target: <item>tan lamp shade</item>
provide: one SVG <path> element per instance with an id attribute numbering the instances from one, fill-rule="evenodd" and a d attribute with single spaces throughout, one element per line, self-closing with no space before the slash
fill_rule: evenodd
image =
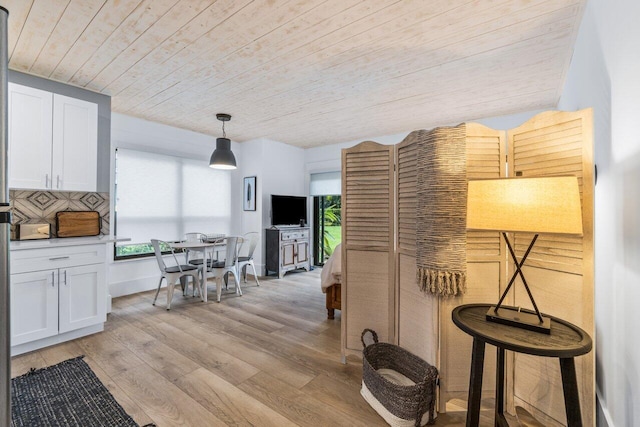
<path id="1" fill-rule="evenodd" d="M 582 212 L 577 177 L 538 177 L 536 178 L 510 178 L 469 181 L 467 203 L 467 229 L 476 230 L 494 230 L 511 232 L 554 233 L 582 235 Z"/>

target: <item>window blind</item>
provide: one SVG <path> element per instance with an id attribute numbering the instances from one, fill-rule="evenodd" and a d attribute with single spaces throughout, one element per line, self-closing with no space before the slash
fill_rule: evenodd
<path id="1" fill-rule="evenodd" d="M 231 179 L 228 172 L 211 169 L 206 162 L 128 149 L 118 149 L 116 156 L 116 184 L 115 219 L 117 236 L 131 237 L 131 241 L 122 243 L 124 245 L 147 243 L 153 238 L 168 241 L 181 240 L 185 232 L 223 233 L 228 234 L 230 230 L 231 214 Z"/>
<path id="2" fill-rule="evenodd" d="M 310 174 L 310 196 L 341 195 L 341 174 L 340 170 L 335 172 L 329 172 Z"/>

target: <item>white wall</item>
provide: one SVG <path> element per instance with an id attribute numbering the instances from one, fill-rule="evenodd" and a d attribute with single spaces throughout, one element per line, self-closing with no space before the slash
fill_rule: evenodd
<path id="1" fill-rule="evenodd" d="M 215 137 L 172 127 L 124 115 L 113 113 L 111 123 L 111 210 L 113 214 L 114 192 L 114 178 L 115 174 L 114 157 L 116 148 L 129 148 L 194 159 L 208 160 L 215 147 Z M 158 266 L 154 258 L 148 258 L 133 260 L 113 261 L 113 247 L 109 255 L 108 278 L 110 295 L 114 297 L 157 288 L 159 276 Z M 242 174 L 241 170 L 229 171 L 232 176 L 232 209 L 231 220 L 229 224 L 224 224 L 223 229 L 230 229 L 232 234 L 240 234 L 242 227 L 242 207 L 241 203 L 242 187 Z M 243 163 L 242 153 L 237 143 L 232 142 L 232 149 L 239 165 Z M 215 188 L 201 188 L 204 198 L 208 192 L 215 192 Z"/>
<path id="2" fill-rule="evenodd" d="M 262 237 L 264 235 L 263 228 L 262 214 L 264 207 L 262 193 L 265 186 L 264 180 L 263 161 L 264 142 L 261 138 L 241 143 L 240 148 L 243 161 L 239 163 L 239 167 L 242 172 L 242 177 L 256 176 L 256 211 L 243 211 L 240 206 L 241 218 L 241 227 L 240 234 L 244 234 L 248 232 L 255 231 L 260 232 Z M 254 263 L 259 274 L 264 274 L 261 273 L 263 265 L 264 240 L 261 240 L 255 250 L 254 255 Z"/>
<path id="3" fill-rule="evenodd" d="M 260 138 L 240 144 L 243 156 L 243 163 L 238 165 L 243 176 L 257 176 L 256 212 L 242 212 L 242 233 L 258 230 L 261 234 L 261 240 L 254 253 L 254 258 L 258 274 L 264 274 L 265 258 L 264 252 L 266 235 L 265 229 L 271 226 L 271 203 L 270 198 L 271 194 L 288 195 L 306 195 L 304 183 L 304 150 L 300 148 L 264 138 Z"/>
<path id="4" fill-rule="evenodd" d="M 640 112 L 640 28 L 636 23 L 640 15 L 640 3 L 636 0 L 592 0 L 588 4 L 578 38 L 566 85 L 559 105 L 563 108 L 594 107 L 595 127 L 595 160 L 598 170 L 598 179 L 595 191 L 596 362 L 597 366 L 598 425 L 618 426 L 640 426 L 640 311 L 638 307 L 640 300 L 640 135 L 638 128 Z"/>

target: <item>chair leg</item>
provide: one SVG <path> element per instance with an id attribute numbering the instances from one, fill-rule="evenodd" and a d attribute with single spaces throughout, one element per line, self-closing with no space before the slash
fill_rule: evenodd
<path id="1" fill-rule="evenodd" d="M 181 276 L 179 280 L 180 280 L 180 284 L 182 289 L 183 295 L 183 297 L 186 297 L 188 289 L 188 283 L 187 281 L 188 277 L 186 276 Z"/>
<path id="2" fill-rule="evenodd" d="M 216 288 L 217 298 L 217 302 L 220 304 L 222 288 L 221 290 L 222 284 L 222 278 L 220 277 L 216 277 Z"/>
<path id="3" fill-rule="evenodd" d="M 159 293 L 161 286 L 162 281 L 164 277 L 165 276 L 161 276 L 160 280 L 159 281 L 158 287 L 156 291 L 154 299 L 152 305 L 154 305 L 155 306 Z"/>
<path id="4" fill-rule="evenodd" d="M 203 269 L 207 267 L 199 267 L 197 274 L 200 285 L 199 288 L 201 298 L 203 294 L 202 291 L 206 292 L 206 283 L 204 279 L 205 273 Z"/>
<path id="5" fill-rule="evenodd" d="M 249 264 L 244 264 L 242 268 L 242 271 L 241 275 L 243 276 L 244 282 L 245 283 L 247 283 L 247 265 Z"/>
<path id="6" fill-rule="evenodd" d="M 240 279 L 239 274 L 238 274 L 234 271 L 232 273 L 234 277 L 236 286 L 236 293 L 238 293 L 241 297 L 242 295 L 242 291 L 240 285 Z"/>
<path id="7" fill-rule="evenodd" d="M 199 275 L 197 271 L 192 275 L 192 279 L 194 283 L 193 297 L 194 296 L 195 298 L 196 294 L 196 287 L 198 290 L 199 296 L 202 295 L 203 290 L 202 289 L 202 284 L 199 278 Z"/>
<path id="8" fill-rule="evenodd" d="M 167 288 L 167 304 L 166 309 L 169 310 L 170 310 L 173 297 L 174 289 L 175 285 L 173 280 L 172 282 L 168 283 Z"/>
<path id="9" fill-rule="evenodd" d="M 254 277 L 256 281 L 257 286 L 260 286 L 259 282 L 258 277 L 255 266 L 253 262 L 253 260 L 250 260 L 248 264 L 249 266 L 250 264 L 253 270 L 254 276 Z"/>

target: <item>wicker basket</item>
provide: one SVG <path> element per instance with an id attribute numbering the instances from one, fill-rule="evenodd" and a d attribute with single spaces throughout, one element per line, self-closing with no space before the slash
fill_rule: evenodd
<path id="1" fill-rule="evenodd" d="M 437 369 L 418 357 L 398 346 L 386 343 L 379 343 L 377 334 L 369 329 L 365 329 L 362 334 L 363 352 L 363 377 L 361 393 L 367 402 L 391 425 L 395 427 L 417 427 L 427 424 L 433 424 L 435 417 L 435 390 L 438 374 Z M 370 333 L 373 342 L 368 345 L 365 341 L 371 341 L 366 334 Z"/>

